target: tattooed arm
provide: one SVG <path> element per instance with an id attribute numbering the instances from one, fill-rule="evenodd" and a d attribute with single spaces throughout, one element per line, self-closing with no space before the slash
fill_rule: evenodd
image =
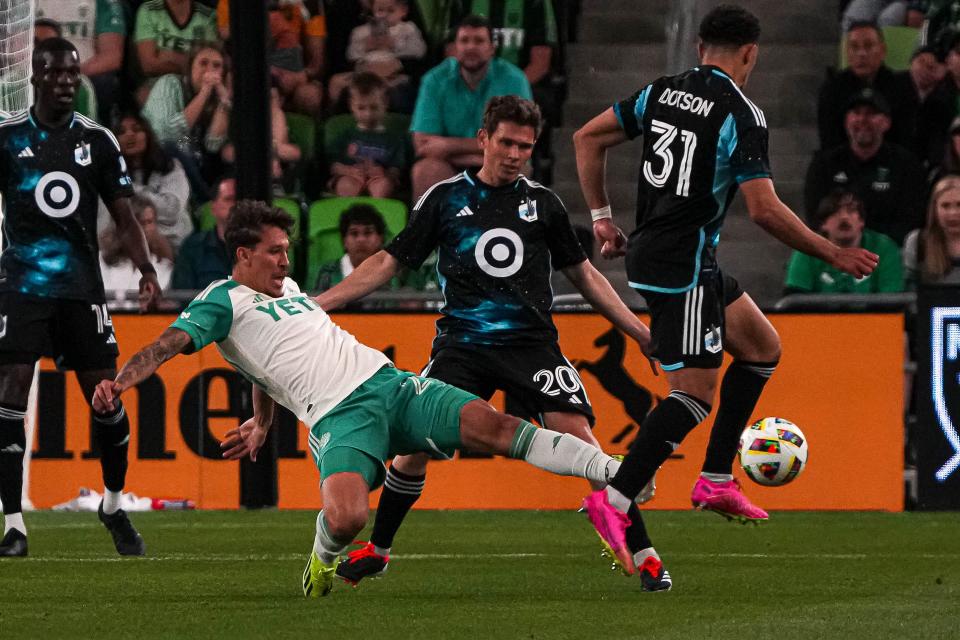
<path id="1" fill-rule="evenodd" d="M 192 345 L 192 340 L 186 332 L 175 328 L 169 328 L 152 343 L 135 354 L 123 367 L 114 380 L 103 380 L 96 387 L 93 398 L 93 408 L 99 413 L 106 413 L 114 408 L 119 397 L 125 390 L 140 383 L 147 378 L 165 362 L 180 353 L 186 348 Z"/>

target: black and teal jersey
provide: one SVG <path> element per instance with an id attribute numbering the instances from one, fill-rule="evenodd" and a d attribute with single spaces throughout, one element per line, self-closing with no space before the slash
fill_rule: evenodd
<path id="1" fill-rule="evenodd" d="M 629 239 L 626 266 L 630 285 L 636 289 L 667 293 L 679 293 L 697 286 L 700 270 L 715 266 L 715 253 L 726 212 L 740 183 L 753 179 L 771 177 L 768 158 L 768 133 L 764 113 L 746 97 L 729 76 L 717 67 L 700 66 L 678 75 L 659 78 L 613 108 L 628 138 L 644 137 L 637 199 L 637 225 Z"/>
<path id="2" fill-rule="evenodd" d="M 78 113 L 64 127 L 49 129 L 38 123 L 28 110 L 0 122 L 0 192 L 3 198 L 2 249 L 0 256 L 0 291 L 13 291 L 52 298 L 103 300 L 103 288 L 98 259 L 97 221 L 98 197 L 106 202 L 132 195 L 133 190 L 117 141 L 110 131 Z"/>
<path id="3" fill-rule="evenodd" d="M 550 312 L 553 296 L 550 280 L 551 271 L 577 264 L 586 259 L 560 199 L 549 189 L 522 176 L 508 185 L 493 187 L 482 183 L 473 172 L 464 172 L 430 188 L 418 201 L 406 227 L 386 249 L 405 267 L 416 270 L 435 248 L 438 252 L 437 270 L 444 301 L 433 348 L 451 344 L 507 345 L 555 342 L 558 336 Z"/>

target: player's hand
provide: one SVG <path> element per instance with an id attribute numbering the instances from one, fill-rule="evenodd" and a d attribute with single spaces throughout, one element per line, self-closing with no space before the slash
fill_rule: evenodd
<path id="1" fill-rule="evenodd" d="M 221 444 L 222 456 L 227 459 L 234 460 L 249 456 L 252 461 L 256 461 L 256 457 L 266 438 L 269 428 L 260 425 L 256 417 L 247 420 L 237 428 L 227 432 L 224 440 Z"/>
<path id="2" fill-rule="evenodd" d="M 117 400 L 122 392 L 122 386 L 114 380 L 103 379 L 95 388 L 92 400 L 92 405 L 95 412 L 102 414 L 113 411 L 116 407 Z"/>
<path id="3" fill-rule="evenodd" d="M 139 307 L 141 312 L 145 312 L 155 310 L 161 294 L 161 288 L 155 273 L 147 273 L 140 278 L 139 285 Z"/>
<path id="4" fill-rule="evenodd" d="M 839 270 L 858 278 L 864 277 L 872 273 L 879 263 L 879 256 L 871 252 L 861 248 L 840 248 L 830 265 Z"/>
<path id="5" fill-rule="evenodd" d="M 594 236 L 601 245 L 601 255 L 606 259 L 611 259 L 625 255 L 627 240 L 625 235 L 620 228 L 616 225 L 609 218 L 595 221 L 593 225 Z"/>
<path id="6" fill-rule="evenodd" d="M 657 361 L 652 354 L 652 340 L 649 328 L 644 325 L 642 334 L 636 339 L 639 346 L 643 354 L 647 359 L 652 371 L 655 376 L 660 375 L 656 366 Z"/>

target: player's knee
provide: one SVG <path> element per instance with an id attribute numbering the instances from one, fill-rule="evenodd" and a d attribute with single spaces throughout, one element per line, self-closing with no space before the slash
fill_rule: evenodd
<path id="1" fill-rule="evenodd" d="M 324 516 L 331 535 L 339 539 L 351 538 L 361 531 L 366 524 L 368 513 L 367 504 L 332 504 L 324 506 Z"/>

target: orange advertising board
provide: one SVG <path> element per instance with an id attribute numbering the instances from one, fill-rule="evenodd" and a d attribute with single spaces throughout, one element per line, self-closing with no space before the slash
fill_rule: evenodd
<path id="1" fill-rule="evenodd" d="M 743 478 L 754 501 L 768 509 L 841 509 L 902 510 L 903 500 L 903 317 L 894 314 L 806 315 L 772 315 L 783 342 L 782 361 L 763 395 L 753 418 L 774 415 L 796 422 L 806 434 L 811 451 L 806 471 L 791 485 L 765 489 Z M 127 490 L 150 497 L 190 497 L 202 508 L 237 508 L 239 501 L 238 462 L 220 460 L 217 439 L 249 413 L 249 394 L 214 348 L 189 356 L 179 356 L 124 399 L 132 426 Z M 604 318 L 591 314 L 557 314 L 563 352 L 579 371 L 597 416 L 596 435 L 607 452 L 625 453 L 645 412 L 669 392 L 664 377 L 654 377 L 636 345 L 625 340 Z M 44 361 L 29 496 L 40 509 L 72 498 L 81 486 L 101 488 L 99 464 L 91 447 L 89 410 L 71 376 L 65 378 Z M 473 458 L 431 464 L 428 483 L 417 508 L 575 509 L 587 489 L 583 480 L 551 476 L 516 460 Z M 388 352 L 402 369 L 418 370 L 428 361 L 435 317 L 427 314 L 337 314 L 334 319 L 366 344 Z M 282 429 L 278 479 L 280 508 L 319 508 L 318 472 L 307 454 L 305 429 L 289 424 Z M 706 448 L 712 416 L 692 433 L 657 475 L 657 496 L 649 508 L 685 509 Z M 114 318 L 122 362 L 161 333 L 174 318 L 167 316 L 118 316 Z M 494 403 L 502 408 L 504 399 L 495 396 Z"/>

